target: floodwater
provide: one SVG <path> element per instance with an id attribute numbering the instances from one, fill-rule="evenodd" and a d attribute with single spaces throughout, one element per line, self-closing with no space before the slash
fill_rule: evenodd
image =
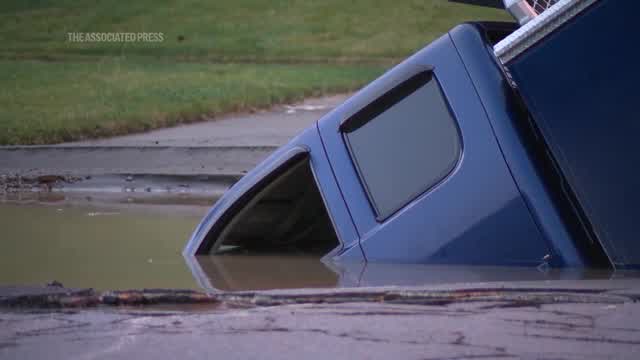
<path id="1" fill-rule="evenodd" d="M 0 243 L 0 285 L 44 285 L 56 281 L 73 288 L 92 288 L 100 290 L 146 288 L 171 288 L 207 290 L 235 290 L 306 287 L 333 287 L 338 285 L 338 276 L 315 256 L 207 256 L 185 259 L 181 253 L 191 233 L 213 203 L 214 199 L 172 197 L 167 199 L 157 196 L 131 198 L 108 196 L 90 198 L 50 194 L 45 197 L 37 196 L 0 202 L 0 228 L 2 232 Z M 202 276 L 201 268 L 207 271 Z"/>
<path id="2" fill-rule="evenodd" d="M 185 211 L 179 206 L 167 207 L 157 212 L 152 206 L 103 206 L 95 207 L 85 204 L 0 204 L 0 227 L 2 231 L 0 246 L 0 284 L 42 285 L 56 280 L 68 287 L 89 287 L 103 290 L 110 289 L 151 288 L 199 288 L 181 256 L 181 249 L 207 208 Z"/>
<path id="3" fill-rule="evenodd" d="M 42 285 L 55 281 L 74 288 L 92 288 L 100 290 L 146 288 L 176 288 L 212 291 L 223 290 L 248 290 L 286 288 L 375 286 L 398 285 L 402 286 L 476 282 L 605 279 L 625 277 L 638 277 L 637 273 L 627 273 L 578 269 L 556 270 L 529 268 L 481 267 L 473 266 L 436 266 L 360 263 L 322 263 L 318 257 L 290 255 L 238 255 L 183 257 L 181 252 L 191 233 L 208 209 L 212 199 L 164 199 L 155 197 L 146 199 L 111 200 L 107 202 L 89 198 L 78 201 L 70 201 L 66 198 L 15 202 L 0 202 L 0 228 L 2 232 L 0 243 L 0 285 Z"/>

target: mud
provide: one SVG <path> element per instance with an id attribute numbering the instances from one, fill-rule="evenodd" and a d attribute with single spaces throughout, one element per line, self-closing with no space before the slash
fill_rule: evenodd
<path id="1" fill-rule="evenodd" d="M 59 187 L 76 183 L 85 179 L 79 176 L 61 175 L 27 175 L 10 172 L 6 174 L 0 174 L 0 195 L 7 194 L 25 192 L 37 192 L 35 191 L 49 192 L 55 187 Z"/>

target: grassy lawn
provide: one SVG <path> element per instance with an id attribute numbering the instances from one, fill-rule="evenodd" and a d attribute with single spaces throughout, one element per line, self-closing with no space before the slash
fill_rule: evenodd
<path id="1" fill-rule="evenodd" d="M 378 73 L 378 68 L 371 67 L 324 65 L 228 64 L 167 63 L 109 59 L 104 61 L 79 63 L 22 61 L 0 61 L 0 107 L 2 114 L 0 126 L 6 130 L 0 133 L 0 143 L 23 143 L 38 144 L 141 131 L 217 115 L 221 113 L 291 101 L 312 95 L 350 90 Z"/>
<path id="2" fill-rule="evenodd" d="M 0 144 L 25 144 L 48 143 L 131 132 L 196 120 L 209 115 L 285 102 L 303 97 L 356 89 L 374 78 L 391 65 L 417 50 L 459 22 L 476 19 L 490 20 L 509 19 L 504 12 L 439 0 L 355 1 L 165 0 L 140 0 L 125 2 L 113 0 L 2 0 L 0 7 Z M 68 42 L 68 32 L 143 32 L 162 33 L 163 42 Z"/>

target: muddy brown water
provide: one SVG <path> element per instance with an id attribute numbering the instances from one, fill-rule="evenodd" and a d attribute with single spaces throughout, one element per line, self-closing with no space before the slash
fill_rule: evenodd
<path id="1" fill-rule="evenodd" d="M 191 213 L 148 211 L 123 207 L 95 207 L 84 205 L 1 204 L 0 209 L 0 226 L 2 233 L 0 244 L 0 284 L 42 285 L 55 280 L 69 287 L 90 287 L 98 289 L 115 289 L 167 287 L 174 288 L 199 288 L 179 253 L 201 216 Z"/>
<path id="2" fill-rule="evenodd" d="M 68 287 L 104 290 L 118 289 L 165 288 L 194 289 L 211 291 L 222 290 L 255 290 L 283 288 L 340 287 L 398 285 L 403 286 L 477 282 L 599 279 L 626 277 L 638 278 L 638 273 L 601 271 L 578 269 L 558 270 L 527 268 L 515 268 L 460 266 L 436 266 L 321 262 L 317 256 L 242 255 L 183 257 L 181 253 L 191 233 L 208 209 L 202 199 L 182 199 L 173 206 L 170 202 L 145 199 L 129 199 L 105 202 L 97 201 L 70 201 L 66 197 L 23 201 L 0 202 L 0 285 L 44 285 L 55 280 Z"/>
<path id="3" fill-rule="evenodd" d="M 307 287 L 332 287 L 338 284 L 338 275 L 322 264 L 318 256 L 204 256 L 191 260 L 196 264 L 189 264 L 181 253 L 190 235 L 209 208 L 202 199 L 185 198 L 168 201 L 164 198 L 71 198 L 59 196 L 30 197 L 0 202 L 0 228 L 2 232 L 0 244 L 0 285 L 44 285 L 56 281 L 73 288 L 92 288 L 100 290 L 158 288 L 242 290 Z M 196 269 L 204 269 L 204 275 L 198 276 Z"/>

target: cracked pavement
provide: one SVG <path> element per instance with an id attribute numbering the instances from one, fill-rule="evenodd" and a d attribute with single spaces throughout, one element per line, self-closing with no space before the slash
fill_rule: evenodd
<path id="1" fill-rule="evenodd" d="M 356 290 L 303 290 L 221 294 L 221 303 L 149 307 L 120 306 L 85 309 L 50 309 L 26 308 L 0 310 L 0 359 L 111 359 L 150 358 L 159 359 L 217 357 L 228 359 L 354 359 L 387 359 L 391 357 L 411 359 L 637 359 L 640 355 L 640 305 L 635 294 L 616 285 L 606 291 L 591 291 L 586 288 L 565 289 L 548 293 L 525 287 L 518 290 L 510 289 L 498 297 L 469 288 L 449 290 L 443 294 L 472 294 L 454 301 L 412 303 L 406 299 L 425 299 L 436 293 L 422 289 L 392 289 L 380 298 L 381 289 Z M 219 306 L 235 302 L 235 306 Z"/>

